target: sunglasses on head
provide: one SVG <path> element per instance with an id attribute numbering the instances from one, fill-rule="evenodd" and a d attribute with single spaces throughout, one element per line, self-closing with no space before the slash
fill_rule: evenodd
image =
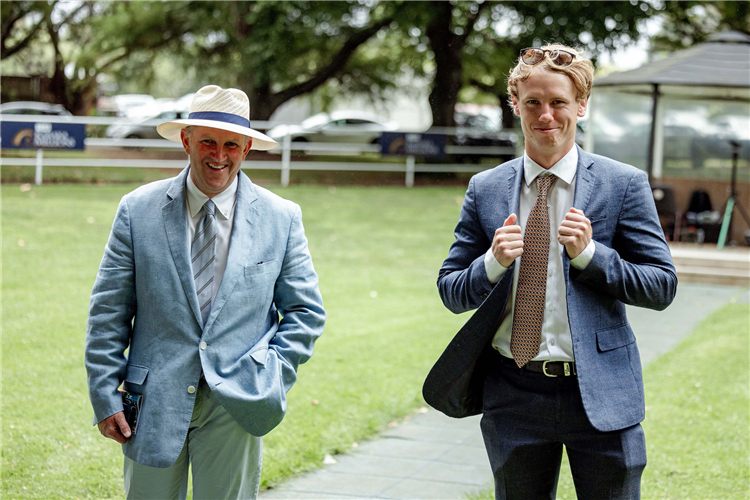
<path id="1" fill-rule="evenodd" d="M 557 49 L 552 50 L 537 48 L 525 48 L 520 51 L 521 61 L 528 65 L 535 65 L 543 61 L 546 55 L 552 64 L 562 67 L 570 65 L 576 57 L 576 54 L 563 50 Z"/>

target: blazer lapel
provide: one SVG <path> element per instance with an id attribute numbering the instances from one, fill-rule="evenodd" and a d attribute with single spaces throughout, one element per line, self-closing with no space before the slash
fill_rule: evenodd
<path id="1" fill-rule="evenodd" d="M 204 329 L 209 329 L 220 312 L 240 277 L 244 275 L 244 270 L 247 264 L 247 258 L 252 248 L 256 230 L 257 211 L 252 205 L 258 197 L 250 180 L 241 170 L 239 174 L 236 205 L 233 225 L 225 270 Z"/>
<path id="2" fill-rule="evenodd" d="M 186 296 L 198 324 L 202 324 L 202 318 L 198 302 L 189 254 L 186 202 L 185 181 L 189 171 L 189 167 L 174 179 L 166 193 L 168 200 L 162 209 L 163 217 L 171 254 Z"/>
<path id="3" fill-rule="evenodd" d="M 508 199 L 508 209 L 506 217 L 515 212 L 517 216 L 519 212 L 520 200 L 521 184 L 523 180 L 523 156 L 516 161 L 513 162 L 509 167 L 511 171 L 510 175 L 507 176 Z M 504 220 L 499 222 L 502 226 Z"/>
<path id="4" fill-rule="evenodd" d="M 573 206 L 578 209 L 586 213 L 593 191 L 593 186 L 595 185 L 596 175 L 591 169 L 593 162 L 593 157 L 584 151 L 577 145 L 578 152 L 577 178 Z"/>

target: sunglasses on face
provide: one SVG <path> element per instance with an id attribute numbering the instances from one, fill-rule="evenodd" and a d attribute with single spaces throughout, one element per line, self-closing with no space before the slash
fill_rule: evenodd
<path id="1" fill-rule="evenodd" d="M 563 50 L 556 49 L 552 50 L 537 48 L 525 48 L 520 51 L 521 61 L 525 64 L 533 66 L 543 61 L 546 55 L 552 64 L 562 67 L 570 65 L 576 57 L 576 54 Z"/>

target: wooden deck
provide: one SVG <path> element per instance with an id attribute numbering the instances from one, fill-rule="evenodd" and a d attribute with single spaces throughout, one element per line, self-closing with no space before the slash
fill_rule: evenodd
<path id="1" fill-rule="evenodd" d="M 717 250 L 716 245 L 708 244 L 699 245 L 683 243 L 670 243 L 670 248 L 676 269 L 679 282 L 684 283 L 702 283 L 737 286 L 750 286 L 750 247 L 726 247 L 721 251 Z"/>

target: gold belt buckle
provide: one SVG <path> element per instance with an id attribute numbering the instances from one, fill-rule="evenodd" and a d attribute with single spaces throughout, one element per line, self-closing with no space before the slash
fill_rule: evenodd
<path id="1" fill-rule="evenodd" d="M 567 377 L 571 376 L 571 364 L 568 362 L 562 362 L 564 371 L 564 376 Z M 545 360 L 543 363 L 543 369 L 542 371 L 546 376 L 551 377 L 557 377 L 557 375 L 552 374 L 548 373 L 546 369 L 547 365 L 552 360 Z"/>

